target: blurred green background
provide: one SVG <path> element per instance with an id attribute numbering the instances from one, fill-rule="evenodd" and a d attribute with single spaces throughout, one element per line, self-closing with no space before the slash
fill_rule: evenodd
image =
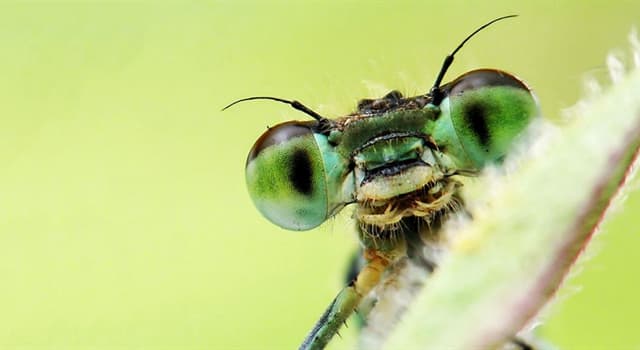
<path id="1" fill-rule="evenodd" d="M 479 2 L 447 1 L 393 2 L 224 2 L 156 3 L 136 2 L 2 3 L 0 13 L 0 348 L 294 349 L 341 286 L 348 256 L 357 246 L 347 213 L 310 232 L 288 232 L 271 225 L 253 208 L 244 186 L 244 163 L 247 152 L 266 126 L 305 116 L 282 105 L 266 102 L 247 103 L 221 114 L 220 108 L 237 98 L 261 94 L 298 99 L 325 115 L 338 116 L 352 111 L 358 98 L 375 97 L 395 87 L 408 95 L 427 92 L 445 55 L 482 22 L 505 14 L 518 13 L 520 18 L 500 23 L 475 38 L 459 54 L 445 81 L 476 67 L 497 67 L 516 73 L 534 89 L 548 118 L 558 120 L 561 110 L 580 98 L 585 74 L 606 78 L 605 55 L 614 49 L 625 49 L 632 24 L 640 25 L 640 4 L 636 1 L 578 1 L 521 3 L 510 1 Z M 546 339 L 564 349 L 640 349 L 640 312 L 638 266 L 640 192 L 636 191 L 617 209 L 588 250 L 586 260 L 546 312 L 539 330 Z M 354 341 L 348 336 L 331 344 L 334 349 L 349 348 Z"/>

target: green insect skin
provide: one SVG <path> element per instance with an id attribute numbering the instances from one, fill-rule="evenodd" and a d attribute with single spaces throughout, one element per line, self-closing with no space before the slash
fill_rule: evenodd
<path id="1" fill-rule="evenodd" d="M 394 91 L 379 99 L 361 101 L 355 114 L 329 121 L 328 127 L 317 122 L 287 122 L 269 129 L 255 144 L 247 159 L 246 176 L 249 193 L 256 206 L 267 219 L 284 228 L 294 230 L 308 230 L 321 224 L 349 204 L 356 204 L 357 232 L 363 248 L 364 265 L 354 280 L 339 293 L 301 345 L 300 349 L 323 349 L 363 299 L 381 280 L 385 271 L 407 258 L 431 269 L 437 264 L 421 255 L 421 247 L 437 240 L 439 227 L 453 213 L 464 209 L 459 189 L 463 178 L 477 173 L 488 164 L 499 164 L 529 124 L 538 114 L 538 105 L 527 86 L 510 74 L 492 69 L 470 71 L 440 88 L 445 98 L 436 102 L 429 94 L 406 98 Z"/>

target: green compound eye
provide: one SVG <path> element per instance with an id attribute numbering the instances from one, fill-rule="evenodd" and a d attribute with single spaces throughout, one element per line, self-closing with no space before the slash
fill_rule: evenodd
<path id="1" fill-rule="evenodd" d="M 328 203 L 325 170 L 321 153 L 312 129 L 318 123 L 314 122 L 285 122 L 269 129 L 256 141 L 248 156 L 246 166 L 246 180 L 249 193 L 254 203 L 261 213 L 270 221 L 283 228 L 293 230 L 306 230 L 316 227 L 326 220 L 328 216 Z"/>
<path id="2" fill-rule="evenodd" d="M 512 75 L 502 71 L 490 69 L 481 69 L 466 73 L 450 83 L 442 87 L 448 97 L 442 103 L 448 105 L 451 118 L 456 134 L 473 166 L 479 168 L 488 163 L 501 161 L 512 146 L 514 141 L 538 113 L 537 103 L 526 85 Z"/>

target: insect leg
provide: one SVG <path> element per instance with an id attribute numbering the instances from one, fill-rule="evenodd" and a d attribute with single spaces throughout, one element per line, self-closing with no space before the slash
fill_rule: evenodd
<path id="1" fill-rule="evenodd" d="M 334 335 L 335 335 L 346 320 L 353 312 L 363 298 L 377 285 L 386 269 L 393 261 L 391 258 L 378 251 L 371 249 L 367 249 L 363 253 L 366 263 L 357 276 L 350 284 L 340 291 L 336 297 L 326 310 L 302 343 L 299 350 L 314 350 L 323 349 Z"/>
<path id="2" fill-rule="evenodd" d="M 359 273 L 365 265 L 365 261 L 362 248 L 359 248 L 352 256 L 350 260 L 343 280 L 346 285 L 349 285 L 352 281 L 356 280 Z M 368 314 L 376 303 L 377 299 L 370 294 L 368 296 L 364 296 L 357 308 L 354 321 L 358 329 L 362 329 L 366 324 Z"/>

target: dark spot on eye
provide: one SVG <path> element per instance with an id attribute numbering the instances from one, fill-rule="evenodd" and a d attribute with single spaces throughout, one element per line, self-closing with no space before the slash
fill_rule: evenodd
<path id="1" fill-rule="evenodd" d="M 481 145 L 486 149 L 488 148 L 490 141 L 490 135 L 487 123 L 487 112 L 485 107 L 480 103 L 473 103 L 473 102 L 466 105 L 464 111 L 463 111 L 467 124 L 471 129 L 477 137 Z"/>
<path id="2" fill-rule="evenodd" d="M 292 156 L 291 160 L 289 178 L 295 189 L 300 193 L 308 196 L 312 194 L 313 192 L 312 166 L 310 158 L 307 152 L 303 149 L 297 149 Z"/>

